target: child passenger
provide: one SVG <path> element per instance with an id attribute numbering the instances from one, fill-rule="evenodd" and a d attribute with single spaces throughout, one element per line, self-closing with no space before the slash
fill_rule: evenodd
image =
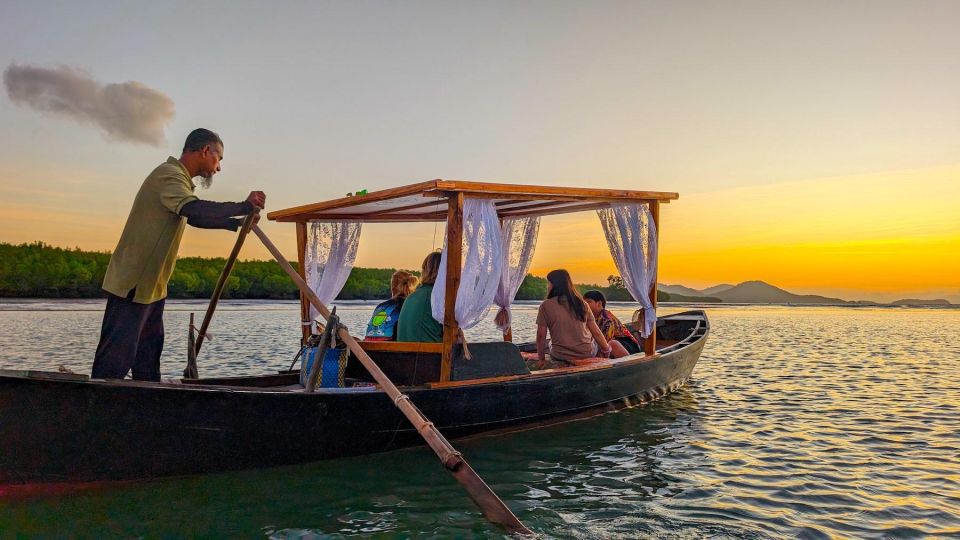
<path id="1" fill-rule="evenodd" d="M 391 293 L 392 297 L 388 300 L 377 305 L 368 324 L 365 339 L 369 341 L 396 341 L 399 315 L 405 300 L 416 288 L 418 279 L 412 274 L 405 271 L 395 271 L 391 278 Z"/>
<path id="2" fill-rule="evenodd" d="M 398 324 L 397 341 L 410 342 L 443 342 L 443 326 L 432 317 L 431 295 L 440 266 L 441 254 L 437 251 L 428 255 L 423 262 L 420 277 L 421 285 L 406 299 L 400 312 Z"/>
<path id="3" fill-rule="evenodd" d="M 566 365 L 574 365 L 574 360 L 601 356 L 608 357 L 612 350 L 596 323 L 594 316 L 574 286 L 568 271 L 559 268 L 547 274 L 547 298 L 539 307 L 537 319 L 537 346 L 538 360 L 541 365 L 545 363 L 546 345 L 548 331 L 551 339 L 550 354 L 553 361 Z"/>
<path id="4" fill-rule="evenodd" d="M 602 292 L 597 290 L 591 290 L 583 294 L 584 299 L 594 316 L 601 331 L 613 348 L 613 357 L 617 358 L 631 354 L 639 353 L 642 349 L 639 342 L 626 327 L 610 311 L 606 310 L 606 299 Z"/>

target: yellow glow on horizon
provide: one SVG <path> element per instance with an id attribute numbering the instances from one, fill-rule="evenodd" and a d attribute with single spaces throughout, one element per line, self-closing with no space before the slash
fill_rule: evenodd
<path id="1" fill-rule="evenodd" d="M 863 292 L 932 291 L 960 294 L 960 166 L 813 180 L 697 194 L 677 205 L 677 213 L 663 212 L 662 276 L 671 281 L 702 285 L 760 279 L 792 289 L 846 289 Z M 685 227 L 685 223 L 698 223 L 697 228 Z"/>
<path id="2" fill-rule="evenodd" d="M 757 279 L 800 293 L 825 294 L 827 290 L 846 298 L 892 298 L 911 293 L 960 299 L 960 166 L 848 176 L 686 194 L 661 209 L 660 282 L 699 287 Z M 87 185 L 106 186 L 110 181 L 81 171 L 82 182 L 51 183 L 51 171 L 34 171 L 0 188 L 0 240 L 15 243 L 40 240 L 58 246 L 100 250 L 113 249 L 130 207 L 101 209 L 86 203 Z M 607 275 L 616 273 L 595 212 L 544 217 L 532 272 L 540 276 L 555 268 L 567 268 L 578 282 L 605 284 Z M 357 266 L 417 268 L 426 253 L 443 242 L 443 225 L 425 224 L 364 225 Z M 185 236 L 180 256 L 226 256 L 235 238 L 230 232 L 190 229 Z M 291 259 L 294 255 L 294 229 L 290 224 L 262 223 L 264 229 Z M 270 258 L 265 249 L 254 240 L 245 245 L 241 258 Z M 136 187 L 124 186 L 132 198 Z"/>
<path id="3" fill-rule="evenodd" d="M 844 289 L 867 292 L 890 292 L 917 290 L 942 290 L 957 289 L 960 268 L 960 234 L 935 238 L 917 239 L 906 238 L 900 239 L 783 245 L 779 246 L 733 247 L 671 255 L 669 262 L 674 271 L 672 282 L 699 284 L 737 283 L 744 280 L 744 276 L 754 276 L 792 291 L 820 289 Z M 711 268 L 709 280 L 704 279 L 703 267 Z"/>
<path id="4" fill-rule="evenodd" d="M 660 282 L 700 287 L 758 279 L 799 292 L 823 290 L 848 290 L 850 294 L 896 296 L 898 291 L 913 291 L 939 295 L 960 294 L 960 166 L 801 181 L 684 195 L 677 201 L 661 207 Z M 541 275 L 555 267 L 568 268 L 578 281 L 604 283 L 607 275 L 616 273 L 594 213 L 544 218 L 540 242 L 534 263 L 534 273 Z"/>

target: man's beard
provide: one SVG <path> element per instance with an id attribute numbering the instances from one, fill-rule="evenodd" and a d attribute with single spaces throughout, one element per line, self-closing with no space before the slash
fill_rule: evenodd
<path id="1" fill-rule="evenodd" d="M 199 186 L 204 189 L 208 189 L 211 187 L 213 180 L 213 175 L 205 176 L 200 175 L 199 178 Z"/>

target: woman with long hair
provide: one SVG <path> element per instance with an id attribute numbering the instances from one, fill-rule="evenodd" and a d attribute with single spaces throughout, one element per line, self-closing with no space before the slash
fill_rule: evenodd
<path id="1" fill-rule="evenodd" d="M 550 271 L 547 276 L 547 298 L 539 307 L 537 319 L 537 348 L 539 364 L 544 365 L 547 348 L 547 335 L 549 331 L 551 343 L 549 352 L 553 361 L 567 365 L 574 365 L 574 360 L 599 356 L 609 356 L 612 350 L 609 344 L 597 325 L 593 314 L 573 284 L 570 274 L 564 269 Z"/>
<path id="2" fill-rule="evenodd" d="M 414 342 L 443 342 L 443 326 L 432 317 L 431 299 L 432 291 L 439 271 L 441 256 L 440 252 L 432 252 L 423 261 L 421 270 L 420 285 L 404 302 L 398 320 L 397 341 Z"/>

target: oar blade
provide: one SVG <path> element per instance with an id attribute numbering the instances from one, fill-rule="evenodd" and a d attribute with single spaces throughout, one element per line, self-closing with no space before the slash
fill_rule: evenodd
<path id="1" fill-rule="evenodd" d="M 487 520 L 502 527 L 511 533 L 529 535 L 533 534 L 516 516 L 465 460 L 451 473 L 464 488 L 473 501 L 481 510 Z"/>

